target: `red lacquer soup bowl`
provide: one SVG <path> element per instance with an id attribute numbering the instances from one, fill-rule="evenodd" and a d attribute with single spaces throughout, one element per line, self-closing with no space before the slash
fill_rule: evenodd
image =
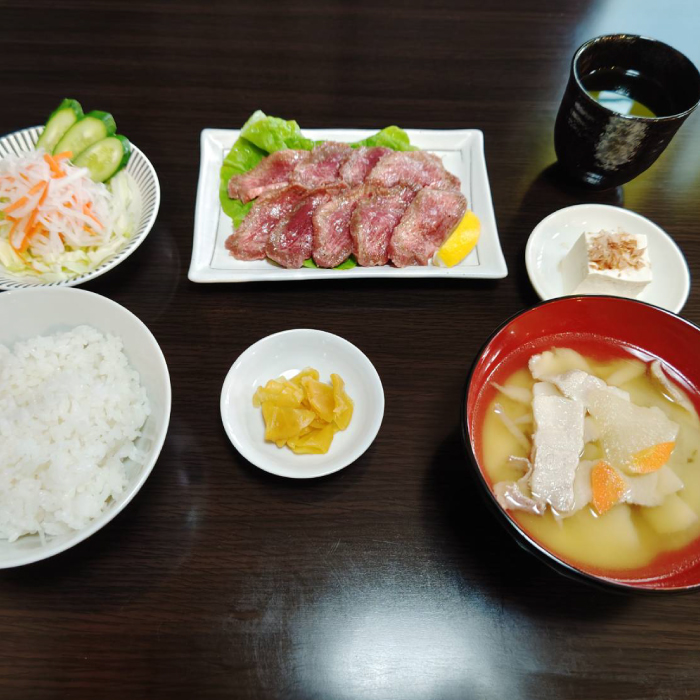
<path id="1" fill-rule="evenodd" d="M 467 450 L 488 505 L 519 543 L 561 573 L 596 585 L 630 591 L 652 591 L 681 592 L 700 587 L 700 537 L 681 549 L 660 554 L 650 564 L 638 569 L 601 569 L 581 564 L 553 552 L 524 529 L 511 514 L 500 506 L 493 495 L 491 482 L 482 463 L 482 430 L 488 406 L 496 394 L 491 381 L 502 381 L 516 370 L 526 365 L 527 357 L 555 346 L 572 348 L 597 359 L 635 356 L 646 361 L 659 358 L 671 369 L 674 379 L 686 390 L 698 411 L 700 407 L 700 328 L 669 312 L 634 300 L 601 296 L 561 298 L 546 302 L 516 315 L 500 326 L 488 340 L 475 360 L 468 379 L 463 406 L 462 431 Z"/>

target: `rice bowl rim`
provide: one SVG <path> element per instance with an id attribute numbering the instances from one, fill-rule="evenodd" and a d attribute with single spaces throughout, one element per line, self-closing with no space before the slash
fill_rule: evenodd
<path id="1" fill-rule="evenodd" d="M 85 528 L 60 536 L 60 543 L 52 544 L 53 537 L 47 538 L 45 544 L 21 557 L 5 561 L 0 553 L 0 569 L 7 569 L 22 566 L 44 560 L 65 551 L 82 542 L 108 524 L 127 506 L 140 490 L 152 471 L 161 453 L 169 427 L 172 401 L 172 391 L 168 366 L 161 348 L 156 339 L 146 324 L 127 308 L 112 300 L 90 291 L 68 287 L 37 287 L 33 288 L 10 290 L 0 294 L 0 316 L 7 299 L 30 296 L 73 297 L 80 295 L 91 299 L 98 306 L 104 306 L 105 314 L 120 315 L 127 319 L 141 336 L 139 342 L 149 344 L 145 347 L 139 347 L 139 351 L 153 354 L 160 370 L 164 388 L 162 417 L 163 421 L 160 429 L 153 438 L 153 444 L 144 463 L 135 479 L 129 482 L 123 494 L 94 519 Z M 27 537 L 39 538 L 38 534 L 21 536 L 16 543 Z M 62 324 L 58 315 L 55 320 L 56 325 Z M 148 416 L 147 421 L 153 419 L 153 412 Z M 110 332 L 97 328 L 102 333 L 106 334 Z M 153 398 L 147 393 L 150 405 Z M 1 540 L 10 547 L 14 544 Z M 139 373 L 141 386 L 145 385 Z M 124 352 L 129 354 L 126 347 L 124 345 Z M 135 369 L 130 360 L 129 365 Z M 91 325 L 87 323 L 78 325 Z"/>

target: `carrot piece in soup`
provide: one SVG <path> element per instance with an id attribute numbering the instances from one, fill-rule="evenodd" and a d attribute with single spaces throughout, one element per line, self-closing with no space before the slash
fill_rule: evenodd
<path id="1" fill-rule="evenodd" d="M 656 471 L 668 462 L 675 446 L 675 442 L 663 442 L 642 450 L 633 455 L 629 469 L 635 473 L 640 474 L 650 473 Z"/>
<path id="2" fill-rule="evenodd" d="M 591 470 L 591 484 L 593 497 L 592 502 L 597 512 L 602 515 L 612 508 L 615 504 L 619 502 L 625 491 L 625 483 L 622 477 L 607 462 L 601 461 Z"/>

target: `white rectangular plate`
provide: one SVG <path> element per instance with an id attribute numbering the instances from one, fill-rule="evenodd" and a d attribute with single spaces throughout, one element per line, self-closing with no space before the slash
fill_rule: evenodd
<path id="1" fill-rule="evenodd" d="M 503 278 L 508 274 L 499 240 L 486 168 L 483 145 L 483 133 L 477 129 L 454 130 L 406 130 L 412 144 L 441 157 L 446 168 L 460 179 L 468 204 L 481 221 L 481 236 L 475 249 L 463 262 L 451 269 L 431 265 L 400 268 L 389 266 L 352 268 L 347 270 L 334 270 L 307 268 L 285 269 L 267 260 L 250 262 L 235 260 L 225 248 L 225 240 L 232 232 L 232 220 L 222 212 L 219 200 L 219 175 L 223 160 L 239 135 L 239 130 L 203 129 L 201 136 L 201 161 L 196 203 L 193 250 L 189 274 L 190 281 L 204 283 L 384 277 L 407 278 L 424 277 Z M 354 142 L 375 134 L 379 130 L 349 129 L 309 129 L 302 132 L 310 139 Z"/>

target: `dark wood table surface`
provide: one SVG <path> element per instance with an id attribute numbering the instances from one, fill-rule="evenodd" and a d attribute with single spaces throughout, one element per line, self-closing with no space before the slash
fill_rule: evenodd
<path id="1" fill-rule="evenodd" d="M 72 550 L 39 564 L 0 572 L 0 698 L 311 698 L 320 700 L 566 698 L 668 699 L 700 697 L 700 596 L 631 597 L 602 593 L 561 577 L 518 547 L 485 509 L 471 484 L 460 438 L 459 411 L 465 376 L 481 344 L 501 321 L 538 300 L 526 276 L 523 248 L 537 221 L 560 207 L 583 202 L 617 203 L 651 218 L 671 234 L 686 254 L 694 279 L 700 274 L 700 114 L 692 115 L 653 168 L 618 192 L 595 194 L 564 189 L 547 170 L 554 160 L 552 128 L 574 49 L 589 37 L 614 31 L 645 34 L 667 41 L 700 64 L 700 4 L 694 1 L 452 0 L 193 2 L 185 0 L 23 2 L 0 0 L 2 100 L 0 134 L 38 123 L 66 95 L 115 114 L 121 130 L 146 152 L 159 174 L 163 195 L 158 221 L 142 248 L 117 268 L 84 287 L 127 306 L 147 324 L 163 348 L 172 377 L 173 409 L 168 439 L 152 475 L 134 501 L 104 529 Z M 376 280 L 200 286 L 186 279 L 192 245 L 200 131 L 206 127 L 237 128 L 257 108 L 313 127 L 371 127 L 478 128 L 483 130 L 492 194 L 509 276 L 501 281 Z M 360 347 L 376 366 L 385 387 L 386 413 L 380 433 L 364 457 L 331 477 L 299 483 L 263 473 L 239 456 L 224 434 L 219 415 L 219 394 L 227 369 L 244 349 L 267 334 L 308 325 L 341 335 Z M 700 287 L 695 286 L 681 315 L 700 324 Z"/>

